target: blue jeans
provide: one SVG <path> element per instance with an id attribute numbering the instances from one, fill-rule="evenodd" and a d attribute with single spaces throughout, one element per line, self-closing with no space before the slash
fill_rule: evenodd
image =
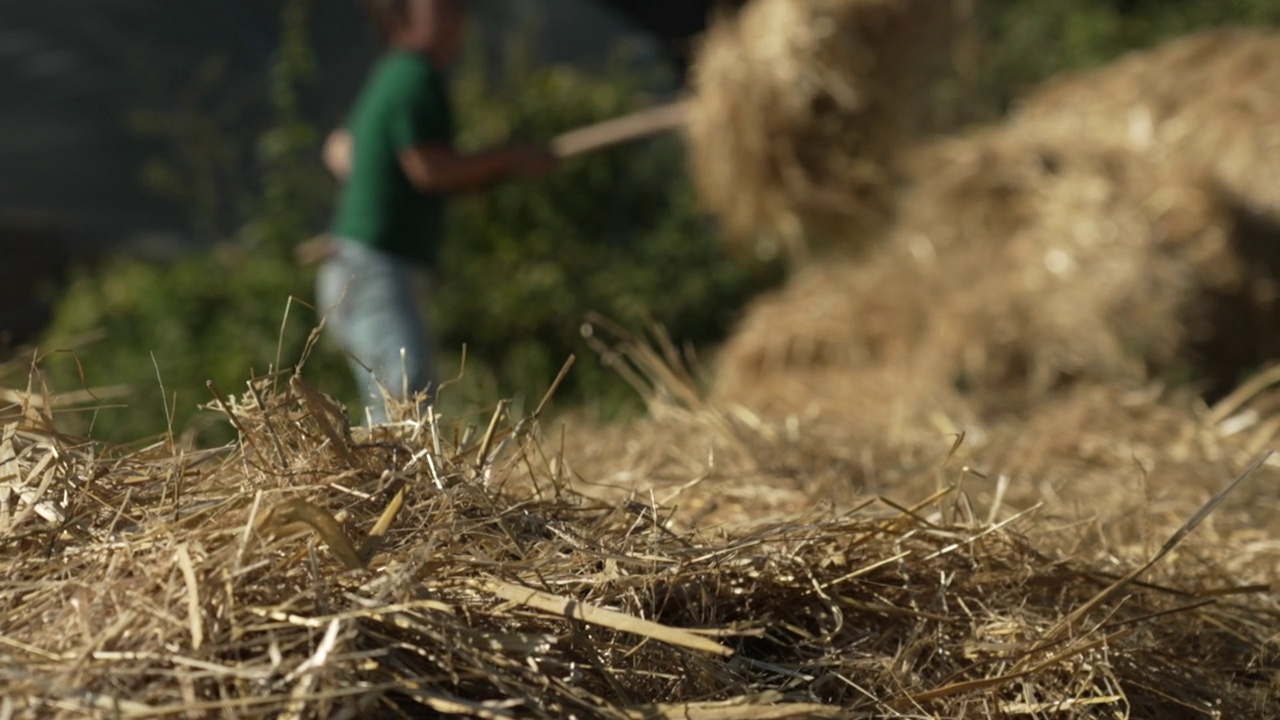
<path id="1" fill-rule="evenodd" d="M 330 335 L 347 354 L 370 423 L 379 423 L 388 420 L 382 389 L 392 398 L 403 401 L 435 387 L 434 352 L 428 329 L 420 308 L 420 300 L 425 290 L 425 272 L 411 263 L 359 243 L 334 238 L 334 254 L 320 267 L 317 277 L 318 310 L 326 316 L 325 326 Z"/>

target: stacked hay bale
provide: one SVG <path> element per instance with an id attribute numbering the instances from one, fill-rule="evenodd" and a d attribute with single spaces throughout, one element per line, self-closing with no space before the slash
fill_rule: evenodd
<path id="1" fill-rule="evenodd" d="M 1157 161 L 1186 165 L 1208 174 L 1251 208 L 1280 222 L 1280 89 L 1280 30 L 1225 28 L 1200 32 L 1147 51 L 1135 52 L 1113 64 L 1098 69 L 1062 76 L 1026 97 L 1014 117 L 1018 124 L 1055 127 L 1078 138 L 1122 144 Z"/>
<path id="2" fill-rule="evenodd" d="M 729 206 L 736 188 L 727 180 L 736 169 L 754 185 L 734 209 L 744 229 L 766 216 L 801 217 L 804 224 L 821 215 L 806 202 L 846 212 L 844 234 L 863 238 L 869 218 L 882 218 L 863 203 L 868 185 L 796 181 L 839 175 L 830 169 L 866 164 L 908 179 L 902 187 L 879 183 L 881 207 L 897 209 L 882 242 L 848 261 L 799 268 L 788 287 L 755 303 L 720 356 L 719 396 L 770 409 L 808 410 L 841 394 L 764 391 L 798 383 L 797 370 L 874 395 L 914 387 L 920 402 L 951 406 L 958 396 L 980 411 L 1025 409 L 1057 389 L 1083 382 L 1141 381 L 1160 376 L 1199 376 L 1212 396 L 1229 390 L 1243 373 L 1280 354 L 1276 333 L 1280 244 L 1238 207 L 1237 195 L 1265 207 L 1280 178 L 1247 197 L 1248 185 L 1280 170 L 1263 155 L 1246 163 L 1249 146 L 1280 148 L 1280 136 L 1271 141 L 1280 114 L 1265 114 L 1268 73 L 1261 63 L 1277 42 L 1267 34 L 1226 31 L 1184 41 L 1101 72 L 1102 80 L 1081 79 L 1034 99 L 1019 120 L 902 151 L 899 137 L 876 123 L 895 116 L 892 111 L 841 114 L 843 123 L 820 126 L 833 135 L 820 159 L 828 175 L 794 170 L 800 150 L 814 146 L 809 125 L 774 122 L 789 100 L 802 107 L 814 93 L 801 83 L 752 82 L 758 72 L 749 53 L 736 69 L 745 75 L 735 87 L 765 86 L 777 96 L 754 100 L 773 109 L 750 108 L 746 99 L 700 103 L 703 116 L 690 134 L 712 201 Z M 1076 96 L 1097 95 L 1118 107 L 1148 86 L 1147 105 L 1158 109 L 1162 153 L 1150 152 L 1106 130 L 1120 110 L 1086 102 L 1076 118 Z M 872 87 L 895 74 L 905 50 L 866 42 L 862 48 L 880 59 L 871 72 L 847 71 L 847 82 Z M 1206 112 L 1191 101 L 1197 91 L 1211 95 L 1222 116 L 1196 132 L 1192 124 Z M 850 13 L 844 37 L 858 37 L 864 18 Z M 709 42 L 704 67 L 730 63 Z M 794 2 L 759 0 L 758 15 L 775 5 L 799 13 Z M 1244 144 L 1225 137 L 1232 122 L 1243 122 Z M 838 213 L 826 215 L 828 232 L 840 232 Z M 762 21 L 747 12 L 736 31 Z M 1203 171 L 1211 156 L 1221 166 L 1215 174 Z M 1180 87 L 1184 74 L 1193 78 L 1191 91 Z M 748 109 L 764 117 L 745 122 Z M 768 168 L 750 176 L 742 168 Z"/>
<path id="3" fill-rule="evenodd" d="M 1209 322 L 1218 298 L 1240 298 L 1245 288 L 1245 267 L 1231 212 L 1210 187 L 1191 176 L 1177 176 L 1135 154 L 1103 145 L 1065 142 L 1059 135 L 1018 128 L 996 128 L 933 144 L 911 159 L 919 182 L 902 196 L 902 216 L 884 246 L 859 261 L 800 270 L 787 288 L 758 302 L 721 354 L 721 391 L 729 398 L 752 392 L 767 372 L 838 367 L 847 375 L 909 369 L 909 382 L 934 388 L 934 399 L 951 388 L 972 395 L 981 408 L 1013 407 L 1040 400 L 1050 391 L 1075 381 L 1137 380 L 1205 364 L 1202 348 L 1223 348 L 1238 332 Z"/>
<path id="4" fill-rule="evenodd" d="M 896 178 L 891 169 L 891 159 L 908 136 L 917 95 L 911 88 L 927 76 L 925 69 L 940 58 L 954 13 L 950 2 L 941 0 L 753 0 L 736 16 L 712 24 L 690 77 L 696 93 L 688 120 L 692 166 L 703 201 L 721 220 L 729 235 L 741 241 L 766 233 L 781 238 L 794 252 L 804 251 L 806 235 L 833 234 L 840 240 L 871 237 L 891 218 Z"/>
<path id="5" fill-rule="evenodd" d="M 1036 403 L 1052 390 L 1077 381 L 1141 380 L 1206 365 L 1199 348 L 1211 346 L 1230 335 L 1210 322 L 1214 298 L 1238 296 L 1244 284 L 1244 267 L 1231 213 L 1214 191 L 1196 178 L 1156 166 L 1139 156 L 1104 145 L 1075 142 L 1051 133 L 1010 128 L 989 130 L 931 147 L 923 163 L 926 174 L 907 199 L 910 209 L 897 233 L 899 244 L 927 247 L 904 262 L 925 263 L 940 300 L 932 309 L 927 341 L 916 350 L 923 376 L 955 382 L 977 394 L 983 405 Z"/>

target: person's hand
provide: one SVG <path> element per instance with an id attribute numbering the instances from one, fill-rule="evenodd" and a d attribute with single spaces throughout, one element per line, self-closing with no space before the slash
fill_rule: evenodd
<path id="1" fill-rule="evenodd" d="M 344 129 L 339 128 L 331 132 L 327 137 L 322 149 L 323 161 L 334 177 L 341 181 L 346 181 L 350 175 L 353 162 L 354 148 L 354 143 L 351 133 Z"/>
<path id="2" fill-rule="evenodd" d="M 546 176 L 555 170 L 559 165 L 560 161 L 548 148 L 540 146 L 519 146 L 511 149 L 509 159 L 511 171 L 515 175 L 528 178 L 538 178 Z"/>

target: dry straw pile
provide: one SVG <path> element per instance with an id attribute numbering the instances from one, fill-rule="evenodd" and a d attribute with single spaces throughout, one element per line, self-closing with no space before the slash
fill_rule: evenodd
<path id="1" fill-rule="evenodd" d="M 467 434 L 432 416 L 350 437 L 338 408 L 299 379 L 266 378 L 238 400 L 218 403 L 243 435 L 238 447 L 198 452 L 162 445 L 131 452 L 58 435 L 47 416 L 28 408 L 4 427 L 0 447 L 5 553 L 0 598 L 0 678 L 5 716 L 436 717 L 514 718 L 1091 717 L 1101 713 L 1164 718 L 1273 717 L 1275 613 L 1264 606 L 1214 596 L 1214 573 L 1194 570 L 1176 590 L 1034 552 L 1019 533 L 1024 514 L 989 525 L 957 511 L 945 490 L 909 508 L 881 500 L 843 513 L 707 533 L 671 529 L 669 513 L 637 482 L 631 499 L 593 500 L 578 490 L 593 484 L 568 458 L 574 440 L 538 443 L 534 423 L 494 422 Z M 764 473 L 768 443 L 721 415 L 685 407 L 679 429 L 669 416 L 657 433 L 626 438 L 638 445 L 710 434 L 756 455 L 749 465 Z M 686 477 L 680 483 L 741 484 L 741 477 Z"/>
<path id="2" fill-rule="evenodd" d="M 913 386 L 930 390 L 920 400 L 928 408 L 949 388 L 960 387 L 982 408 L 1027 407 L 1066 385 L 1084 381 L 1143 380 L 1189 370 L 1222 382 L 1211 391 L 1228 390 L 1241 372 L 1280 351 L 1265 329 L 1274 325 L 1276 267 L 1257 262 L 1273 238 L 1251 232 L 1210 184 L 1122 149 L 1085 141 L 1068 142 L 1052 129 L 1010 125 L 927 145 L 911 159 L 917 183 L 903 195 L 903 214 L 884 245 L 856 260 L 801 268 L 784 289 L 758 300 L 719 357 L 721 397 L 748 400 L 774 374 L 823 369 L 848 373 L 884 367 L 902 375 L 891 391 Z"/>
<path id="3" fill-rule="evenodd" d="M 1026 412 L 1073 384 L 1194 376 L 1211 399 L 1229 391 L 1243 374 L 1280 355 L 1276 332 L 1280 277 L 1279 226 L 1266 215 L 1275 212 L 1280 123 L 1274 98 L 1278 34 L 1258 31 L 1215 29 L 1123 60 L 1113 66 L 1067 78 L 1031 95 L 1015 121 L 902 151 L 896 164 L 909 180 L 896 197 L 898 215 L 877 246 L 853 259 L 800 267 L 786 288 L 757 300 L 718 357 L 717 397 L 762 410 L 817 415 L 836 398 L 853 397 L 886 409 L 903 428 L 941 412 L 961 423 L 997 411 Z M 828 162 L 865 156 L 834 144 Z M 742 143 L 770 138 L 759 128 L 747 128 Z M 844 232 L 856 238 L 860 227 L 849 223 Z"/>
<path id="4" fill-rule="evenodd" d="M 692 165 L 703 202 L 718 215 L 730 236 L 749 239 L 763 231 L 780 237 L 798 249 L 803 236 L 833 231 L 841 238 L 871 236 L 890 219 L 895 181 L 888 163 L 908 134 L 917 94 L 911 90 L 938 55 L 954 13 L 949 0 L 753 0 L 736 16 L 719 19 L 706 34 L 690 79 L 695 92 L 687 118 Z"/>
<path id="5" fill-rule="evenodd" d="M 1256 211 L 1280 220 L 1280 67 L 1280 30 L 1228 28 L 1207 30 L 1149 50 L 1134 53 L 1111 65 L 1054 80 L 1025 99 L 1015 119 L 1019 123 L 1057 126 L 1071 136 L 1087 140 L 1099 140 L 1131 148 L 1159 161 L 1190 166 L 1213 177 Z"/>
<path id="6" fill-rule="evenodd" d="M 1212 398 L 1228 391 L 1243 373 L 1280 354 L 1275 332 L 1280 264 L 1277 224 L 1265 217 L 1276 206 L 1280 144 L 1274 98 L 1277 34 L 1242 30 L 1211 31 L 1050 86 L 1032 96 L 1016 121 L 904 150 L 902 114 L 912 99 L 907 78 L 923 63 L 920 37 L 941 24 L 947 3 L 877 2 L 797 2 L 759 0 L 713 30 L 700 58 L 689 134 L 701 193 L 735 234 L 773 230 L 792 240 L 823 234 L 859 251 L 855 260 L 800 267 L 788 288 L 757 301 L 719 357 L 718 395 L 759 408 L 821 404 L 828 394 L 814 388 L 831 381 L 916 417 L 943 406 L 948 413 L 1024 409 L 1073 383 L 1194 375 Z M 887 176 L 889 166 L 901 175 L 902 185 Z"/>

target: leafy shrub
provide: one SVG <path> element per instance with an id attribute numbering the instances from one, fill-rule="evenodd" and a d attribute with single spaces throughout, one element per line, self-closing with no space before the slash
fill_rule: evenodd
<path id="1" fill-rule="evenodd" d="M 298 363 L 317 317 L 289 298 L 310 301 L 312 279 L 292 262 L 291 244 L 306 236 L 329 201 L 333 185 L 320 166 L 316 150 L 317 132 L 302 115 L 298 93 L 311 78 L 313 63 L 306 29 L 310 0 L 286 0 L 282 6 L 282 37 L 266 98 L 275 120 L 256 142 L 258 182 L 246 195 L 256 197 L 235 238 L 171 263 L 153 264 L 121 257 L 77 272 L 55 311 L 55 317 L 39 347 L 50 355 L 43 366 L 57 390 L 124 384 L 132 390 L 125 406 L 107 409 L 87 419 L 80 430 L 92 425 L 95 436 L 122 442 L 168 430 L 187 431 L 202 443 L 220 442 L 231 438 L 231 428 L 211 413 L 193 425 L 198 405 L 212 399 L 205 382 L 211 381 L 224 393 L 238 393 L 247 375 Z M 169 184 L 199 188 L 196 196 L 175 195 L 174 200 L 187 204 L 196 235 L 215 226 L 210 209 L 236 206 L 215 197 L 223 186 L 209 181 L 210 164 L 151 161 L 144 166 L 144 183 L 160 174 Z M 150 130 L 168 127 L 177 139 L 208 147 L 183 147 L 172 156 L 193 158 L 234 156 L 229 133 L 220 133 L 209 123 L 193 122 L 193 109 L 184 106 L 171 121 L 143 112 Z M 339 395 L 353 392 L 341 357 L 320 352 L 308 372 Z M 77 339 L 96 332 L 102 340 L 80 348 Z M 75 348 L 75 357 L 57 351 Z"/>
<path id="2" fill-rule="evenodd" d="M 46 351 L 73 346 L 78 335 L 97 330 L 105 338 L 76 349 L 74 353 L 54 353 L 43 364 L 55 389 L 90 388 L 126 384 L 130 390 L 126 407 L 103 410 L 94 419 L 94 435 L 118 441 L 136 440 L 165 431 L 172 411 L 175 430 L 187 430 L 203 443 L 223 442 L 231 437 L 230 427 L 214 413 L 205 413 L 196 421 L 196 406 L 212 399 L 205 381 L 211 381 L 223 394 L 239 393 L 250 374 L 261 375 L 276 367 L 277 353 L 284 368 L 298 361 L 316 316 L 303 305 L 291 304 L 290 295 L 308 300 L 311 293 L 303 273 L 281 261 L 244 252 L 235 244 L 217 251 L 199 254 L 163 265 L 118 258 L 97 268 L 79 270 L 64 296 L 42 347 Z M 320 353 L 306 371 L 316 382 L 350 395 L 346 368 L 335 355 Z M 79 429 L 88 429 L 88 417 Z"/>
<path id="3" fill-rule="evenodd" d="M 969 39 L 972 55 L 964 81 L 943 84 L 935 101 L 933 124 L 937 130 L 948 130 L 965 123 L 990 121 L 1003 115 L 1019 95 L 1057 73 L 1102 64 L 1132 49 L 1146 47 L 1206 27 L 1228 24 L 1280 26 L 1280 3 L 1268 0 L 1076 0 L 1072 2 L 1044 2 L 1040 0 L 985 0 L 974 4 L 974 31 Z"/>

